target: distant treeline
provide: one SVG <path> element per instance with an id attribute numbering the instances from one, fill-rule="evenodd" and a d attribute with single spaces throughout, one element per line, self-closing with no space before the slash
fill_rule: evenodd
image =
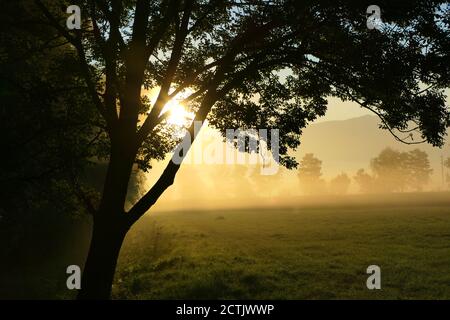
<path id="1" fill-rule="evenodd" d="M 300 182 L 300 186 L 302 194 L 322 194 L 326 193 L 337 194 L 347 194 L 353 179 L 361 193 L 384 193 L 414 191 L 423 191 L 425 187 L 429 184 L 433 170 L 430 165 L 430 162 L 427 153 L 418 149 L 407 152 L 401 152 L 390 148 L 386 148 L 370 161 L 368 169 L 360 168 L 352 178 L 345 171 L 327 182 L 322 176 L 322 161 L 316 157 L 311 153 L 306 154 L 300 162 L 300 166 L 298 175 Z M 450 168 L 450 157 L 443 163 L 446 168 Z M 450 177 L 447 173 L 446 178 L 450 185 Z"/>

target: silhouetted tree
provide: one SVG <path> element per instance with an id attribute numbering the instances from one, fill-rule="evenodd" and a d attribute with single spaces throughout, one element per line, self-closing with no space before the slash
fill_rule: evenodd
<path id="1" fill-rule="evenodd" d="M 407 154 L 389 148 L 382 150 L 379 155 L 371 160 L 370 167 L 374 176 L 378 190 L 385 192 L 403 191 L 408 187 L 409 170 L 406 164 L 408 158 Z"/>
<path id="2" fill-rule="evenodd" d="M 427 153 L 418 149 L 414 149 L 406 154 L 406 160 L 404 164 L 408 173 L 407 181 L 409 188 L 414 189 L 418 191 L 422 191 L 425 185 L 429 183 L 433 170 L 431 169 L 430 164 Z"/>
<path id="3" fill-rule="evenodd" d="M 365 193 L 371 193 L 376 191 L 374 178 L 363 169 L 359 169 L 354 177 L 355 182 L 358 184 L 360 192 Z"/>
<path id="4" fill-rule="evenodd" d="M 378 115 L 384 128 L 390 131 L 399 140 L 409 143 L 427 142 L 441 146 L 449 118 L 442 89 L 448 86 L 449 78 L 448 6 L 442 1 L 411 1 L 397 2 L 381 1 L 384 25 L 379 31 L 366 28 L 366 5 L 355 1 L 326 1 L 308 2 L 290 0 L 270 1 L 130 0 L 90 0 L 76 2 L 82 7 L 82 30 L 68 30 L 64 23 L 65 11 L 60 10 L 65 1 L 34 0 L 32 10 L 40 10 L 43 21 L 31 21 L 28 29 L 41 22 L 54 26 L 54 33 L 47 33 L 48 37 L 63 36 L 77 51 L 77 64 L 85 89 L 79 96 L 88 95 L 105 124 L 109 145 L 106 155 L 108 166 L 101 201 L 95 208 L 91 245 L 84 269 L 80 298 L 109 298 L 116 262 L 123 239 L 131 226 L 154 205 L 163 192 L 172 184 L 181 164 L 170 161 L 161 176 L 150 190 L 128 210 L 124 209 L 131 172 L 135 164 L 147 171 L 151 159 L 161 160 L 178 142 L 170 132 L 170 126 L 161 112 L 166 104 L 173 99 L 180 99 L 200 122 L 206 119 L 224 135 L 227 128 L 279 128 L 279 163 L 291 169 L 298 163 L 287 152 L 299 146 L 302 128 L 326 111 L 327 97 L 333 96 L 354 101 Z M 159 93 L 153 106 L 143 95 L 143 88 L 157 88 Z M 414 130 L 421 136 L 420 140 L 402 139 L 399 132 Z M 194 124 L 187 128 L 189 142 L 194 140 Z M 408 128 L 409 123 L 418 124 L 413 128 Z"/>
<path id="5" fill-rule="evenodd" d="M 303 193 L 308 194 L 317 194 L 325 192 L 325 181 L 321 178 L 322 174 L 322 161 L 317 158 L 312 153 L 308 153 L 300 160 L 300 169 L 298 174 L 300 182 L 301 189 Z"/>
<path id="6" fill-rule="evenodd" d="M 97 198 L 99 194 L 82 183 L 82 172 L 90 165 L 89 156 L 98 155 L 98 142 L 106 138 L 106 133 L 101 127 L 103 122 L 98 113 L 94 110 L 77 66 L 76 50 L 67 43 L 64 37 L 55 35 L 53 27 L 46 24 L 37 24 L 30 27 L 30 21 L 39 20 L 40 14 L 28 1 L 3 2 L 0 14 L 0 42 L 0 147 L 1 151 L 0 164 L 0 261 L 11 261 L 18 256 L 33 242 L 35 251 L 39 252 L 43 244 L 46 252 L 51 252 L 52 248 L 47 247 L 54 244 L 53 233 L 48 232 L 48 237 L 37 236 L 56 225 L 63 229 L 58 223 L 70 217 L 79 217 L 88 210 L 84 200 Z M 61 217 L 63 211 L 67 216 Z"/>
<path id="7" fill-rule="evenodd" d="M 381 151 L 379 155 L 371 160 L 370 165 L 373 175 L 367 174 L 362 168 L 358 171 L 355 177 L 355 181 L 359 184 L 361 192 L 400 192 L 408 190 L 414 190 L 421 191 L 426 184 L 430 181 L 430 177 L 433 170 L 431 169 L 427 153 L 418 149 L 407 152 L 400 152 L 389 148 L 387 148 Z"/>
<path id="8" fill-rule="evenodd" d="M 448 169 L 450 169 L 450 157 L 446 159 L 444 163 L 444 166 Z M 446 176 L 446 180 L 450 187 L 450 174 L 447 173 Z"/>
<path id="9" fill-rule="evenodd" d="M 329 190 L 332 194 L 336 194 L 340 195 L 347 194 L 351 183 L 351 180 L 346 173 L 341 173 L 331 180 L 329 184 Z"/>

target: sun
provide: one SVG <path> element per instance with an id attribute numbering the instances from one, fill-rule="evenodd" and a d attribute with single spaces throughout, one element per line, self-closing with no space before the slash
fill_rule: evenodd
<path id="1" fill-rule="evenodd" d="M 184 93 L 178 95 L 168 102 L 164 106 L 159 115 L 159 117 L 164 116 L 167 124 L 177 127 L 181 130 L 181 129 L 185 128 L 190 125 L 196 114 L 187 110 L 187 108 L 180 102 L 184 99 L 189 95 L 192 94 L 191 90 L 188 90 Z M 151 105 L 155 105 L 158 95 L 158 88 L 154 88 L 149 91 L 147 90 L 145 94 L 148 96 Z"/>
<path id="2" fill-rule="evenodd" d="M 167 119 L 167 123 L 173 125 L 180 127 L 183 127 L 187 125 L 191 122 L 194 117 L 193 113 L 187 111 L 184 106 L 176 101 L 172 101 L 167 104 L 166 104 L 161 113 L 161 115 L 166 113 L 167 111 L 169 114 Z"/>

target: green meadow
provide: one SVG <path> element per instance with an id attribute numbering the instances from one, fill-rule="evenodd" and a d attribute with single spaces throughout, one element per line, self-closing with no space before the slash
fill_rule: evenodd
<path id="1" fill-rule="evenodd" d="M 352 206 L 342 207 L 254 210 L 241 210 L 163 213 L 147 217 L 134 228 L 127 238 L 120 257 L 112 296 L 117 299 L 364 299 L 450 299 L 450 206 L 423 206 L 419 207 L 399 206 L 376 206 L 369 208 Z M 382 290 L 367 290 L 367 267 L 373 264 L 380 266 Z"/>
<path id="2" fill-rule="evenodd" d="M 287 208 L 165 212 L 154 213 L 144 217 L 129 232 L 122 248 L 113 288 L 113 299 L 450 299 L 450 209 L 448 193 L 435 198 L 428 194 L 424 194 L 419 202 L 417 197 L 395 202 L 385 198 L 371 197 L 371 201 L 345 203 L 297 206 Z M 12 257 L 2 262 L 0 294 L 1 298 L 54 299 L 72 299 L 77 293 L 66 288 L 66 267 L 71 264 L 82 265 L 88 242 L 88 224 L 79 222 L 66 229 L 54 229 L 53 224 L 44 223 L 36 229 L 42 228 L 42 239 L 53 239 L 52 244 L 39 242 L 39 237 L 30 239 L 26 256 Z M 369 265 L 378 265 L 381 269 L 381 290 L 368 290 L 366 286 L 367 275 L 366 270 Z M 55 235 L 50 230 L 59 231 Z"/>

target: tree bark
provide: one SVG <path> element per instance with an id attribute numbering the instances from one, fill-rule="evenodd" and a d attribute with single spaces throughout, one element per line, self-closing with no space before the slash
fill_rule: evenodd
<path id="1" fill-rule="evenodd" d="M 110 299 L 111 293 L 111 289 L 118 257 L 125 236 L 131 225 L 128 221 L 124 210 L 124 206 L 128 189 L 128 185 L 133 165 L 137 150 L 134 143 L 133 135 L 123 131 L 118 130 L 115 136 L 118 141 L 112 141 L 111 150 L 111 155 L 105 179 L 101 202 L 98 210 L 93 216 L 93 226 L 90 247 L 83 271 L 81 287 L 77 299 Z"/>
<path id="2" fill-rule="evenodd" d="M 90 246 L 86 262 L 84 267 L 80 290 L 77 298 L 80 300 L 93 299 L 98 300 L 105 299 L 110 299 L 112 285 L 118 257 L 124 238 L 127 232 L 124 228 L 117 223 L 113 223 L 110 221 L 94 222 Z"/>

